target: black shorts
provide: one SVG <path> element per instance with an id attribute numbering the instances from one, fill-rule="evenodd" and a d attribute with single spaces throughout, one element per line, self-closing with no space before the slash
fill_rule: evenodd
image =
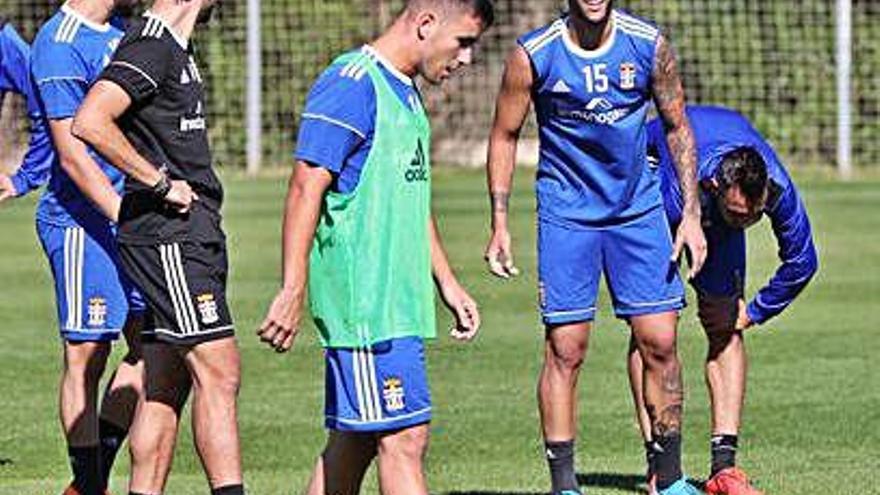
<path id="1" fill-rule="evenodd" d="M 120 256 L 123 267 L 129 276 L 141 290 L 147 302 L 148 312 L 142 335 L 143 341 L 190 345 L 232 336 L 234 329 L 226 298 L 226 288 L 228 269 L 226 247 L 223 241 L 205 243 L 188 241 L 156 245 L 120 244 Z"/>

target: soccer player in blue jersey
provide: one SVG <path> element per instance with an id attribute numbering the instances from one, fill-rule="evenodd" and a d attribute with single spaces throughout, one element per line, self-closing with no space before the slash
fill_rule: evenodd
<path id="1" fill-rule="evenodd" d="M 786 309 L 806 286 L 817 271 L 818 259 L 806 210 L 793 183 L 773 149 L 741 114 L 726 108 L 690 105 L 687 110 L 697 144 L 702 224 L 709 246 L 707 261 L 693 281 L 697 296 L 699 317 L 708 340 L 705 374 L 711 400 L 712 417 L 710 478 L 706 486 L 707 492 L 714 495 L 756 495 L 762 493 L 752 487 L 744 473 L 736 467 L 735 457 L 745 392 L 747 361 L 743 332 L 753 326 L 763 324 Z M 746 271 L 746 229 L 765 216 L 769 217 L 779 248 L 780 264 L 772 278 L 746 304 L 744 290 Z M 667 218 L 673 227 L 682 220 L 682 203 L 669 148 L 663 137 L 662 122 L 655 120 L 648 124 L 648 158 L 659 173 Z M 637 411 L 646 445 L 650 447 L 652 438 L 644 406 L 640 399 L 642 361 L 631 345 L 629 370 Z"/>
<path id="2" fill-rule="evenodd" d="M 435 337 L 433 278 L 441 298 L 457 320 L 452 336 L 465 342 L 475 337 L 480 325 L 478 307 L 459 283 L 449 264 L 431 213 L 430 126 L 415 77 L 437 85 L 471 62 L 475 43 L 494 20 L 494 9 L 490 0 L 409 0 L 395 22 L 373 42 L 337 58 L 315 82 L 305 104 L 285 212 L 283 243 L 283 281 L 260 330 L 261 338 L 281 352 L 291 347 L 304 307 L 307 280 L 310 308 L 325 347 L 326 371 L 325 425 L 329 431 L 326 447 L 317 462 L 307 492 L 311 495 L 358 493 L 366 469 L 376 457 L 380 491 L 386 495 L 416 495 L 428 493 L 424 470 L 432 408 L 425 367 L 425 340 Z"/>
<path id="3" fill-rule="evenodd" d="M 54 156 L 51 142 L 45 122 L 40 117 L 40 109 L 30 83 L 30 47 L 20 36 L 13 26 L 4 18 L 0 17 L 0 105 L 6 92 L 24 96 L 28 115 L 31 124 L 29 145 L 23 160 L 16 172 L 11 176 L 0 173 L 0 204 L 8 199 L 22 196 L 46 183 Z"/>
<path id="4" fill-rule="evenodd" d="M 37 207 L 37 230 L 54 276 L 60 328 L 64 350 L 64 365 L 60 393 L 60 416 L 67 441 L 74 479 L 65 494 L 101 494 L 105 490 L 113 460 L 127 433 L 142 386 L 140 354 L 137 335 L 143 304 L 137 291 L 120 270 L 116 240 L 116 229 L 123 176 L 71 133 L 72 121 L 90 86 L 107 63 L 122 36 L 119 19 L 112 17 L 114 9 L 129 9 L 135 2 L 131 0 L 69 0 L 41 27 L 33 42 L 31 58 L 32 84 L 55 149 L 48 186 Z M 113 375 L 98 413 L 98 388 L 113 341 L 123 332 L 128 342 L 128 353 Z"/>
<path id="5" fill-rule="evenodd" d="M 691 255 L 690 277 L 698 272 L 705 257 L 705 241 L 700 226 L 700 214 L 695 177 L 694 139 L 685 114 L 683 91 L 671 45 L 653 24 L 614 8 L 611 0 L 569 0 L 569 14 L 522 37 L 507 60 L 490 140 L 488 178 L 492 207 L 492 236 L 485 253 L 491 271 L 504 279 L 515 274 L 508 223 L 508 207 L 518 139 L 530 104 L 534 104 L 541 147 L 537 176 L 539 293 L 545 332 L 544 364 L 538 383 L 538 398 L 553 493 L 579 494 L 574 468 L 574 445 L 576 430 L 576 383 L 591 329 L 600 274 L 604 271 L 617 317 L 627 321 L 644 363 L 644 394 L 653 436 L 664 451 L 653 458 L 658 486 L 665 495 L 692 493 L 695 489 L 683 478 L 680 462 L 683 389 L 675 342 L 678 311 L 684 306 L 684 290 L 674 261 L 686 245 Z M 663 210 L 656 172 L 645 165 L 646 117 L 652 98 L 662 121 L 681 185 L 683 215 L 673 244 Z"/>

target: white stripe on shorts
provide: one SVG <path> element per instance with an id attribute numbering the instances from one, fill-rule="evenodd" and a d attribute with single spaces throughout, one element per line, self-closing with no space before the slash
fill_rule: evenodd
<path id="1" fill-rule="evenodd" d="M 82 278 L 84 251 L 84 232 L 82 228 L 68 226 L 65 230 L 64 249 L 64 275 L 65 293 L 67 308 L 67 319 L 64 326 L 66 330 L 74 330 L 82 328 Z"/>
<path id="2" fill-rule="evenodd" d="M 185 336 L 198 331 L 198 324 L 192 306 L 192 302 L 188 300 L 189 292 L 179 254 L 179 244 L 159 245 L 165 279 L 179 329 Z"/>
<path id="3" fill-rule="evenodd" d="M 185 273 L 183 269 L 182 260 L 179 243 L 174 243 L 172 250 L 172 255 L 175 260 L 175 264 L 184 297 L 185 308 L 190 316 L 192 327 L 194 333 L 200 333 L 198 319 L 193 304 L 193 302 L 189 288 L 186 282 Z"/>
<path id="4" fill-rule="evenodd" d="M 366 364 L 368 371 L 369 381 L 369 390 L 371 393 L 371 397 L 373 401 L 375 413 L 374 420 L 381 420 L 383 416 L 378 390 L 374 357 L 372 351 L 369 347 L 365 349 L 366 355 Z"/>
<path id="5" fill-rule="evenodd" d="M 67 307 L 66 314 L 67 318 L 63 325 L 65 329 L 71 328 L 73 303 L 72 298 L 72 279 L 71 272 L 72 262 L 70 254 L 71 252 L 71 241 L 72 229 L 67 227 L 64 231 L 63 256 L 63 275 L 65 294 L 65 303 Z"/>
<path id="6" fill-rule="evenodd" d="M 352 353 L 352 368 L 353 372 L 355 389 L 359 414 L 362 421 L 367 421 L 368 418 L 367 413 L 363 387 L 363 378 L 361 377 L 360 358 L 360 352 L 356 348 Z"/>

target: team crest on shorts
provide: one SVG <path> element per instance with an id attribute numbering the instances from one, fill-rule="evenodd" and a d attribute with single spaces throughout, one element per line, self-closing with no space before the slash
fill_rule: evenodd
<path id="1" fill-rule="evenodd" d="M 87 325 L 91 327 L 100 327 L 106 324 L 107 307 L 105 298 L 99 297 L 90 297 L 88 304 L 88 318 Z"/>
<path id="2" fill-rule="evenodd" d="M 632 89 L 635 87 L 636 69 L 636 64 L 629 62 L 620 64 L 620 85 L 623 90 Z"/>
<path id="3" fill-rule="evenodd" d="M 201 317 L 201 322 L 206 325 L 218 322 L 219 320 L 219 316 L 217 312 L 217 305 L 214 297 L 212 293 L 208 293 L 197 296 L 198 309 Z"/>
<path id="4" fill-rule="evenodd" d="M 386 410 L 390 412 L 401 410 L 405 408 L 404 394 L 404 390 L 401 379 L 396 377 L 385 378 L 383 382 L 383 395 Z"/>

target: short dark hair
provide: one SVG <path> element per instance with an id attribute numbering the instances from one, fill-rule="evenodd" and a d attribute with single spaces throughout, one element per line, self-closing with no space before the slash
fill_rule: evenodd
<path id="1" fill-rule="evenodd" d="M 764 198 L 768 185 L 768 177 L 766 164 L 762 156 L 754 149 L 750 147 L 739 147 L 728 153 L 722 159 L 717 176 L 720 188 L 725 190 L 735 185 L 739 187 L 746 199 L 753 204 Z"/>
<path id="2" fill-rule="evenodd" d="M 493 24 L 495 19 L 494 6 L 492 0 L 406 0 L 406 8 L 410 9 L 428 6 L 438 6 L 445 9 L 459 9 L 461 10 L 468 9 L 475 15 L 480 18 L 485 28 L 489 27 Z"/>

